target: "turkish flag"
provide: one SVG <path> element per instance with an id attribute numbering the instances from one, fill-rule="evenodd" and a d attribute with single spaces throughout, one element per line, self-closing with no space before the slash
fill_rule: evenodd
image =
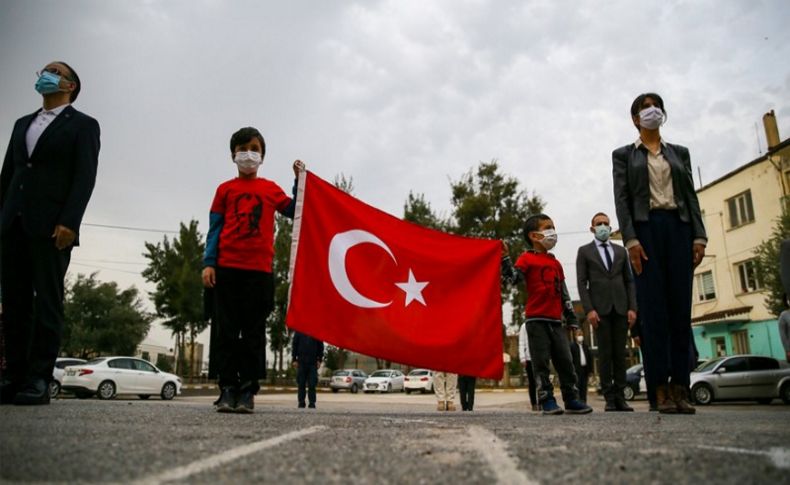
<path id="1" fill-rule="evenodd" d="M 493 379 L 502 378 L 503 356 L 500 281 L 501 241 L 455 236 L 404 221 L 363 203 L 309 172 L 301 172 L 292 241 L 290 298 L 286 320 L 288 327 L 342 348 L 406 365 Z"/>

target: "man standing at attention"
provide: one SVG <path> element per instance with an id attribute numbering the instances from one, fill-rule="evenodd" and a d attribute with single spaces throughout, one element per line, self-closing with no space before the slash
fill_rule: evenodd
<path id="1" fill-rule="evenodd" d="M 49 403 L 48 387 L 61 342 L 64 315 L 63 310 L 64 278 L 70 261 L 71 249 L 79 243 L 79 228 L 95 183 L 100 145 L 100 129 L 97 121 L 71 107 L 81 91 L 80 77 L 70 66 L 63 62 L 50 62 L 39 73 L 34 89 L 43 96 L 43 108 L 16 120 L 0 174 L 0 253 L 1 281 L 7 370 L 0 385 L 0 403 L 26 405 Z"/>
<path id="2" fill-rule="evenodd" d="M 612 244 L 610 240 L 611 229 L 609 217 L 605 213 L 599 212 L 593 217 L 590 230 L 595 236 L 594 241 L 579 248 L 576 261 L 578 289 L 581 301 L 588 320 L 596 332 L 598 347 L 600 383 L 606 402 L 605 411 L 634 411 L 625 401 L 623 393 L 626 383 L 625 347 L 628 329 L 636 320 L 636 296 L 635 287 L 626 252 L 622 246 Z"/>

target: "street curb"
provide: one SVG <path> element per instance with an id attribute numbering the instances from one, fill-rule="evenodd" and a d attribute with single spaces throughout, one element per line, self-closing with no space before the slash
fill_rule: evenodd
<path id="1" fill-rule="evenodd" d="M 476 392 L 508 393 L 517 392 L 526 392 L 527 388 L 477 388 Z M 218 386 L 215 384 L 207 384 L 197 385 L 192 384 L 188 385 L 183 385 L 181 390 L 188 391 L 196 391 L 207 390 L 214 391 L 218 390 Z M 297 392 L 297 387 L 295 386 L 261 386 L 260 392 Z M 332 390 L 327 387 L 317 387 L 317 392 L 329 392 Z"/>

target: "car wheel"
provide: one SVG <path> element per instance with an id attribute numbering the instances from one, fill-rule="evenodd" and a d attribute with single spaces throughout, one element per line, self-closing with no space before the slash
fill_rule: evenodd
<path id="1" fill-rule="evenodd" d="M 61 387 L 57 380 L 52 380 L 49 384 L 49 394 L 51 399 L 55 399 L 58 395 Z"/>
<path id="2" fill-rule="evenodd" d="M 177 390 L 175 385 L 171 382 L 166 382 L 161 391 L 161 396 L 162 400 L 171 400 L 175 397 Z"/>
<path id="3" fill-rule="evenodd" d="M 756 399 L 757 403 L 763 405 L 767 405 L 771 403 L 773 399 L 771 398 L 759 398 L 761 399 Z"/>
<path id="4" fill-rule="evenodd" d="M 410 395 L 412 391 L 410 390 L 412 389 L 405 389 L 405 393 L 408 395 L 409 393 Z"/>
<path id="5" fill-rule="evenodd" d="M 692 389 L 692 394 L 694 401 L 698 404 L 703 405 L 707 405 L 711 403 L 713 399 L 713 392 L 711 387 L 707 384 L 697 384 Z"/>
<path id="6" fill-rule="evenodd" d="M 333 388 L 331 389 L 332 393 L 336 393 L 340 391 L 339 390 L 338 388 Z"/>
<path id="7" fill-rule="evenodd" d="M 146 400 L 150 398 L 151 396 L 147 394 L 142 394 L 137 396 L 142 400 Z"/>
<path id="8" fill-rule="evenodd" d="M 350 392 L 355 394 L 358 393 L 358 387 L 356 383 L 353 383 L 351 387 Z"/>
<path id="9" fill-rule="evenodd" d="M 111 381 L 107 380 L 102 382 L 99 386 L 97 392 L 99 399 L 106 400 L 112 399 L 116 393 L 116 388 L 115 384 Z"/>
<path id="10" fill-rule="evenodd" d="M 625 400 L 630 401 L 634 399 L 635 398 L 635 394 L 634 390 L 630 385 L 626 385 L 623 391 L 623 395 Z"/>
<path id="11" fill-rule="evenodd" d="M 790 404 L 790 382 L 786 382 L 782 387 L 780 391 L 780 396 L 782 400 L 785 404 Z"/>

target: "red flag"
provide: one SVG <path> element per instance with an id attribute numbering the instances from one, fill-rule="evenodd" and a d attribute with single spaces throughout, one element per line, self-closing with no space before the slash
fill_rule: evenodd
<path id="1" fill-rule="evenodd" d="M 475 239 L 451 235 L 406 222 L 367 205 L 308 172 L 301 172 L 292 243 L 290 298 L 286 320 L 289 327 L 345 349 L 407 365 L 494 379 L 502 378 L 503 360 L 500 278 L 501 242 L 494 240 Z"/>

